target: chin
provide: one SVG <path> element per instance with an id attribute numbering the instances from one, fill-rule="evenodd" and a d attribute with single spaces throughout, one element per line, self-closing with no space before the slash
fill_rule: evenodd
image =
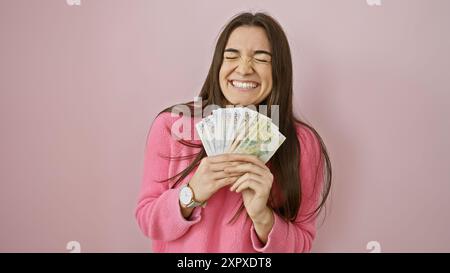
<path id="1" fill-rule="evenodd" d="M 235 106 L 239 105 L 244 106 L 250 105 L 254 103 L 253 102 L 242 98 L 238 98 L 235 96 L 226 96 L 225 99 L 227 100 L 227 104 L 231 104 Z"/>

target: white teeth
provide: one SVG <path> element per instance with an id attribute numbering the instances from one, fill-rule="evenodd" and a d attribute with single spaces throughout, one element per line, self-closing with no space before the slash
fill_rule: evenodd
<path id="1" fill-rule="evenodd" d="M 257 87 L 257 84 L 255 83 L 242 82 L 236 81 L 232 81 L 232 85 L 236 87 L 245 89 L 249 89 Z"/>

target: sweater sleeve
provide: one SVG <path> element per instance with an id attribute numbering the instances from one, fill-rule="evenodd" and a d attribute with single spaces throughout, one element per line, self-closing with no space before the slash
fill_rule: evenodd
<path id="1" fill-rule="evenodd" d="M 182 214 L 179 204 L 179 192 L 180 188 L 169 189 L 169 182 L 158 182 L 168 178 L 169 168 L 169 159 L 166 157 L 171 156 L 171 141 L 175 141 L 170 134 L 170 113 L 163 113 L 155 118 L 148 135 L 145 151 L 144 162 L 144 169 L 140 194 L 138 200 L 138 204 L 135 210 L 135 216 L 138 224 L 143 233 L 148 237 L 155 240 L 171 241 L 179 238 L 187 232 L 190 227 L 201 220 L 200 207 L 194 209 L 189 219 L 185 219 Z"/>
<path id="2" fill-rule="evenodd" d="M 268 236 L 265 246 L 259 239 L 252 224 L 250 234 L 254 250 L 261 252 L 309 252 L 316 234 L 315 217 L 308 217 L 311 212 L 317 207 L 323 180 L 323 161 L 321 155 L 320 145 L 316 137 L 312 131 L 305 127 L 300 128 L 302 129 L 297 129 L 297 135 L 299 139 L 301 147 L 301 157 L 299 169 L 302 189 L 302 202 L 299 211 L 295 220 L 291 222 L 286 222 L 279 215 L 274 212 L 274 224 Z"/>

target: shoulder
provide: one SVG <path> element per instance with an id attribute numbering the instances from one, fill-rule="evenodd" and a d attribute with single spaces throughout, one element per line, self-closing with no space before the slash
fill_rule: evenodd
<path id="1" fill-rule="evenodd" d="M 149 138 L 157 139 L 164 142 L 173 142 L 176 146 L 181 139 L 190 141 L 194 143 L 199 142 L 193 139 L 192 132 L 195 132 L 195 125 L 193 117 L 182 115 L 176 114 L 169 112 L 160 112 L 154 119 L 151 125 L 149 134 Z"/>
<path id="2" fill-rule="evenodd" d="M 150 126 L 150 129 L 148 133 L 148 139 L 152 138 L 153 139 L 166 137 L 170 135 L 170 130 L 172 122 L 171 121 L 171 117 L 170 113 L 159 113 L 153 120 Z"/>
<path id="3" fill-rule="evenodd" d="M 159 113 L 154 119 L 151 127 L 154 128 L 164 128 L 168 126 L 170 127 L 179 117 L 175 117 L 169 112 L 161 112 L 163 113 Z"/>
<path id="4" fill-rule="evenodd" d="M 178 115 L 179 114 L 173 114 L 170 112 L 162 112 L 157 115 L 154 119 L 151 126 L 152 130 L 154 130 L 162 133 L 165 131 L 166 133 L 170 133 L 171 131 L 175 131 L 173 127 L 177 125 L 180 122 L 185 122 L 185 120 L 190 120 L 190 117 L 186 117 Z"/>

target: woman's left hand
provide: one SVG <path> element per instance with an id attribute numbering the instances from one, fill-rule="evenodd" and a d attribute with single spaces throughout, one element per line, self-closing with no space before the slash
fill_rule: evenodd
<path id="1" fill-rule="evenodd" d="M 242 154 L 238 160 L 242 160 L 241 164 L 232 167 L 228 167 L 224 169 L 225 172 L 234 173 L 244 173 L 230 188 L 231 191 L 242 192 L 243 201 L 248 214 L 253 221 L 259 222 L 266 218 L 268 212 L 272 211 L 267 205 L 273 182 L 273 176 L 270 170 L 260 159 L 255 156 Z"/>

